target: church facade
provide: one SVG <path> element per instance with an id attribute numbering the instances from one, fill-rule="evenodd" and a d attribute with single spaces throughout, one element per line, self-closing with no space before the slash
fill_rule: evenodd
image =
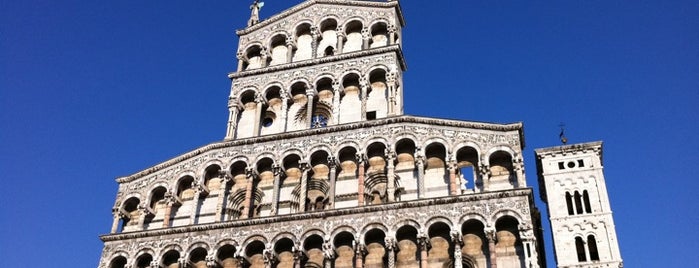
<path id="1" fill-rule="evenodd" d="M 260 3 L 254 2 L 247 28 L 238 31 L 238 71 L 229 74 L 232 84 L 228 103 L 229 117 L 225 138 L 129 176 L 118 178 L 119 187 L 113 209 L 113 224 L 110 233 L 102 236 L 104 245 L 99 268 L 131 268 L 346 267 L 479 267 L 545 267 L 541 220 L 524 173 L 522 123 L 503 124 L 450 120 L 404 115 L 402 74 L 406 67 L 401 48 L 401 37 L 404 20 L 398 1 L 360 1 L 308 0 L 265 20 L 259 20 Z"/>

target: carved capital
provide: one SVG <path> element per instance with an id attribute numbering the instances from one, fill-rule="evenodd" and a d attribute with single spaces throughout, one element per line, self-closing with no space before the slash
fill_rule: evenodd
<path id="1" fill-rule="evenodd" d="M 299 164 L 299 168 L 301 171 L 305 171 L 309 169 L 310 169 L 310 164 L 306 161 L 300 161 Z"/>
<path id="2" fill-rule="evenodd" d="M 463 238 L 461 234 L 461 232 L 454 230 L 450 232 L 451 238 L 454 243 L 461 246 L 462 244 L 463 246 Z"/>
<path id="3" fill-rule="evenodd" d="M 371 37 L 371 33 L 369 29 L 369 28 L 366 27 L 361 30 L 362 38 L 365 39 L 370 39 Z"/>
<path id="4" fill-rule="evenodd" d="M 389 26 L 388 24 L 387 30 L 389 34 L 391 34 L 396 33 L 397 29 L 396 25 L 394 24 L 390 24 Z"/>
<path id="5" fill-rule="evenodd" d="M 245 60 L 244 53 L 243 51 L 238 51 L 236 54 L 236 58 L 239 60 Z"/>
<path id="6" fill-rule="evenodd" d="M 263 259 L 265 263 L 271 265 L 275 263 L 277 261 L 276 254 L 273 249 L 273 248 L 272 244 L 267 244 L 264 250 L 263 251 Z"/>
<path id="7" fill-rule="evenodd" d="M 216 268 L 218 267 L 218 263 L 216 257 L 213 255 L 207 255 L 205 259 L 207 267 L 208 268 Z"/>
<path id="8" fill-rule="evenodd" d="M 293 37 L 287 37 L 286 40 L 286 46 L 291 47 L 296 47 L 296 43 Z"/>
<path id="9" fill-rule="evenodd" d="M 363 154 L 359 153 L 358 152 L 355 156 L 356 159 L 358 164 L 365 164 L 366 162 L 366 156 Z"/>
<path id="10" fill-rule="evenodd" d="M 493 228 L 487 228 L 483 231 L 485 231 L 486 238 L 487 238 L 489 242 L 493 243 L 497 243 L 497 233 L 495 229 Z"/>
<path id="11" fill-rule="evenodd" d="M 322 247 L 325 260 L 326 259 L 332 260 L 333 259 L 336 257 L 336 253 L 335 252 L 334 247 L 330 241 L 326 240 L 323 244 Z"/>
<path id="12" fill-rule="evenodd" d="M 358 256 L 365 256 L 368 252 L 366 247 L 367 246 L 362 243 L 357 243 L 354 248 L 355 250 L 355 255 Z"/>
<path id="13" fill-rule="evenodd" d="M 421 231 L 417 236 L 418 247 L 422 250 L 428 250 L 431 246 L 429 237 L 425 233 Z"/>
<path id="14" fill-rule="evenodd" d="M 390 237 L 386 237 L 384 238 L 385 246 L 387 251 L 393 251 L 397 250 L 397 242 L 394 238 Z"/>
<path id="15" fill-rule="evenodd" d="M 280 165 L 276 163 L 272 165 L 272 170 L 274 175 L 277 176 L 281 175 L 283 170 L 282 169 Z"/>
<path id="16" fill-rule="evenodd" d="M 337 159 L 333 156 L 329 156 L 327 157 L 328 165 L 331 168 L 333 168 L 337 166 Z"/>
<path id="17" fill-rule="evenodd" d="M 252 167 L 247 167 L 245 170 L 246 177 L 249 179 L 252 179 L 257 175 L 255 169 Z"/>

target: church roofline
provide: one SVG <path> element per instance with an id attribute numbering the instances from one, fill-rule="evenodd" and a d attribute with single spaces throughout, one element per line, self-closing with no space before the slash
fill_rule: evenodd
<path id="1" fill-rule="evenodd" d="M 523 126 L 522 122 L 503 124 L 473 121 L 468 121 L 406 115 L 402 115 L 367 121 L 356 122 L 319 128 L 302 130 L 277 134 L 240 139 L 228 140 L 209 144 L 156 165 L 144 170 L 128 176 L 116 178 L 117 183 L 127 183 L 167 168 L 186 160 L 212 150 L 236 146 L 247 145 L 270 141 L 312 136 L 328 133 L 374 127 L 384 125 L 403 123 L 409 123 L 426 124 L 436 126 L 459 127 L 495 131 L 519 131 L 521 148 L 524 148 Z"/>
<path id="2" fill-rule="evenodd" d="M 352 59 L 390 52 L 394 52 L 398 54 L 401 71 L 406 71 L 407 67 L 400 45 L 396 44 L 394 45 L 347 53 L 325 57 L 306 60 L 302 61 L 283 64 L 240 72 L 232 72 L 228 74 L 228 79 L 233 79 L 268 73 L 298 68 L 320 64 L 337 61 Z"/>
<path id="3" fill-rule="evenodd" d="M 600 151 L 600 158 L 601 156 L 601 151 L 603 143 L 602 141 L 596 141 L 592 142 L 574 144 L 558 146 L 544 148 L 534 149 L 537 156 L 541 157 L 570 154 L 582 151 L 592 150 L 595 151 Z"/>
<path id="4" fill-rule="evenodd" d="M 396 7 L 397 13 L 401 26 L 405 26 L 405 22 L 403 14 L 398 1 L 379 2 L 369 1 L 359 1 L 337 0 L 308 0 L 295 6 L 285 10 L 273 16 L 258 23 L 240 30 L 236 30 L 236 35 L 241 36 L 248 34 L 285 18 L 297 12 L 315 4 L 327 4 L 355 6 L 376 7 Z"/>

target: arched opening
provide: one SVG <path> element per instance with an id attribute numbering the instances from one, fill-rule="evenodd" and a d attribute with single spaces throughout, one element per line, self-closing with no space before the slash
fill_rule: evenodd
<path id="1" fill-rule="evenodd" d="M 122 216 L 120 226 L 121 232 L 125 232 L 134 231 L 138 229 L 138 221 L 141 213 L 138 209 L 140 202 L 139 198 L 132 197 L 123 202 L 122 208 L 124 213 Z"/>
<path id="2" fill-rule="evenodd" d="M 169 217 L 171 215 L 164 215 L 167 205 L 165 198 L 167 192 L 166 188 L 161 186 L 156 188 L 151 191 L 150 198 L 150 202 L 149 207 L 152 214 L 146 215 L 144 229 L 152 229 L 162 227 L 162 222 L 165 216 Z"/>
<path id="3" fill-rule="evenodd" d="M 193 268 L 207 268 L 206 258 L 207 254 L 207 250 L 203 248 L 197 248 L 190 252 L 189 257 L 190 267 Z"/>
<path id="4" fill-rule="evenodd" d="M 580 237 L 576 237 L 575 240 L 576 250 L 578 262 L 586 262 L 587 260 L 586 255 L 584 242 L 582 238 Z"/>
<path id="5" fill-rule="evenodd" d="M 239 268 L 240 261 L 236 258 L 236 250 L 235 246 L 231 245 L 225 245 L 221 247 L 220 247 L 217 252 L 217 257 L 222 267 L 220 268 Z"/>
<path id="6" fill-rule="evenodd" d="M 505 216 L 497 220 L 496 224 L 497 238 L 496 250 L 498 266 L 503 265 L 503 267 L 524 267 L 524 254 L 522 241 L 521 241 L 518 228 L 519 222 L 514 218 L 510 216 Z"/>
<path id="7" fill-rule="evenodd" d="M 380 268 L 387 267 L 387 259 L 385 245 L 385 234 L 382 230 L 376 229 L 372 229 L 365 234 L 365 243 L 367 251 L 364 261 L 364 268 Z"/>
<path id="8" fill-rule="evenodd" d="M 246 173 L 247 163 L 242 161 L 238 161 L 234 163 L 230 167 L 232 178 L 233 176 L 232 183 L 233 184 L 225 186 L 229 189 L 227 198 L 225 199 L 229 200 L 225 209 L 228 219 L 237 219 L 241 218 L 241 214 L 243 211 L 246 192 L 247 181 L 247 177 Z"/>
<path id="9" fill-rule="evenodd" d="M 274 174 L 273 169 L 274 161 L 270 158 L 266 157 L 261 159 L 256 163 L 257 173 L 257 177 L 254 181 L 252 191 L 252 202 L 250 218 L 261 216 L 269 216 L 271 211 L 271 205 L 261 206 L 264 195 L 263 189 L 272 189 L 274 186 Z"/>
<path id="10" fill-rule="evenodd" d="M 489 161 L 490 167 L 489 190 L 500 190 L 516 188 L 516 179 L 514 175 L 512 156 L 508 153 L 504 151 L 497 151 L 491 155 Z"/>
<path id="11" fill-rule="evenodd" d="M 145 253 L 138 257 L 135 264 L 136 264 L 136 268 L 150 268 L 153 260 L 153 256 L 151 254 Z"/>
<path id="12" fill-rule="evenodd" d="M 308 182 L 308 191 L 306 204 L 307 206 L 306 210 L 324 210 L 328 201 L 329 182 L 330 170 L 328 164 L 328 160 L 329 154 L 323 150 L 312 153 L 310 165 L 311 163 L 310 179 Z"/>
<path id="13" fill-rule="evenodd" d="M 351 233 L 347 232 L 341 232 L 335 236 L 333 243 L 337 255 L 334 261 L 334 268 L 353 268 L 354 264 L 354 251 L 353 247 L 354 241 L 354 237 Z"/>
<path id="14" fill-rule="evenodd" d="M 272 38 L 270 43 L 271 51 L 271 60 L 269 64 L 271 66 L 287 63 L 288 48 L 286 45 L 286 35 L 278 34 Z"/>
<path id="15" fill-rule="evenodd" d="M 282 94 L 285 94 L 280 87 L 275 85 L 268 88 L 265 92 L 265 97 L 267 100 L 267 106 L 263 113 L 261 117 L 260 130 L 260 135 L 266 135 L 278 133 L 283 131 L 284 125 L 285 122 L 281 122 L 278 117 L 283 111 L 283 110 L 288 104 L 283 102 Z"/>
<path id="16" fill-rule="evenodd" d="M 366 172 L 365 187 L 367 195 L 366 198 L 368 204 L 382 204 L 388 202 L 387 190 L 388 182 L 386 174 L 386 165 L 387 165 L 385 157 L 386 145 L 380 142 L 376 142 L 369 145 L 366 150 L 367 152 L 368 167 Z"/>
<path id="17" fill-rule="evenodd" d="M 374 48 L 378 47 L 387 46 L 388 44 L 389 37 L 387 24 L 384 22 L 379 22 L 374 24 L 371 28 L 371 33 L 372 37 L 370 41 L 370 48 Z"/>
<path id="18" fill-rule="evenodd" d="M 481 267 L 483 266 L 488 267 L 489 258 L 490 254 L 487 241 L 484 230 L 485 228 L 484 224 L 480 221 L 472 219 L 465 222 L 462 226 L 461 232 L 462 230 L 463 247 L 461 248 L 462 254 L 462 258 L 467 256 L 471 258 L 474 267 Z"/>
<path id="19" fill-rule="evenodd" d="M 566 202 L 567 207 L 568 215 L 573 215 L 575 214 L 573 205 L 572 196 L 569 192 L 566 192 L 565 196 Z"/>
<path id="20" fill-rule="evenodd" d="M 461 178 L 462 188 L 469 189 L 478 190 L 482 191 L 482 181 L 480 181 L 478 168 L 479 166 L 479 157 L 478 153 L 476 149 L 471 147 L 463 147 L 458 150 L 456 154 L 457 166 Z"/>
<path id="21" fill-rule="evenodd" d="M 307 238 L 306 238 L 303 244 L 303 247 L 306 252 L 307 258 L 303 267 L 306 268 L 322 268 L 323 266 L 324 256 L 322 248 L 324 240 L 321 236 L 317 235 L 313 235 Z"/>
<path id="22" fill-rule="evenodd" d="M 587 239 L 587 242 L 590 255 L 590 260 L 593 261 L 598 261 L 600 260 L 599 253 L 597 247 L 597 243 L 595 238 L 593 235 L 589 235 Z"/>
<path id="23" fill-rule="evenodd" d="M 311 59 L 312 57 L 312 46 L 313 38 L 311 32 L 311 24 L 305 23 L 296 27 L 295 34 L 296 32 L 296 46 L 297 44 L 296 50 L 294 54 L 293 60 L 294 62 Z"/>
<path id="24" fill-rule="evenodd" d="M 347 40 L 343 48 L 343 52 L 347 53 L 362 50 L 363 46 L 363 40 L 362 31 L 364 26 L 359 20 L 354 20 L 346 24 L 345 28 L 346 40 Z"/>
<path id="25" fill-rule="evenodd" d="M 122 256 L 118 256 L 111 261 L 109 265 L 109 268 L 125 268 L 127 263 L 127 259 L 126 258 Z"/>
<path id="26" fill-rule="evenodd" d="M 197 223 L 208 223 L 218 221 L 221 219 L 216 219 L 216 209 L 224 188 L 222 184 L 223 182 L 223 175 L 222 168 L 218 165 L 214 164 L 207 167 L 204 174 L 204 184 L 205 188 L 200 197 L 203 199 L 198 207 L 197 216 Z"/>
<path id="27" fill-rule="evenodd" d="M 310 87 L 304 82 L 299 81 L 295 83 L 291 86 L 292 104 L 289 108 L 288 114 L 290 115 L 288 119 L 287 128 L 289 130 L 298 130 L 307 129 L 310 124 L 309 119 L 307 116 L 308 102 L 307 89 Z"/>
<path id="28" fill-rule="evenodd" d="M 358 166 L 356 157 L 357 153 L 356 149 L 352 147 L 345 147 L 339 150 L 338 154 L 339 172 L 336 179 L 335 189 L 342 189 L 347 192 L 352 193 L 358 193 L 358 188 L 357 178 L 358 174 Z M 334 208 L 353 207 L 357 205 L 357 196 L 351 196 L 347 198 L 338 198 L 334 200 Z"/>
<path id="29" fill-rule="evenodd" d="M 311 123 L 311 128 L 320 128 L 325 127 L 332 124 L 334 91 L 332 85 L 333 81 L 330 77 L 326 77 L 319 80 L 316 84 L 316 89 L 318 93 L 317 98 L 315 99 L 312 122 Z"/>
<path id="30" fill-rule="evenodd" d="M 246 60 L 243 65 L 243 69 L 246 70 L 250 70 L 259 68 L 264 67 L 264 63 L 262 59 L 262 48 L 259 46 L 255 45 L 247 49 L 245 53 Z"/>
<path id="31" fill-rule="evenodd" d="M 451 240 L 450 233 L 451 229 L 446 223 L 440 222 L 436 222 L 429 227 L 428 232 L 431 247 L 428 252 L 428 265 L 431 267 L 445 267 L 452 263 L 453 255 L 453 244 Z"/>
<path id="32" fill-rule="evenodd" d="M 432 143 L 426 147 L 425 154 L 426 159 L 424 180 L 426 192 L 425 197 L 437 197 L 449 195 L 449 175 L 447 171 L 446 155 L 447 153 L 446 149 L 442 143 Z"/>
<path id="33" fill-rule="evenodd" d="M 256 124 L 255 123 L 257 113 L 262 111 L 258 111 L 257 107 L 257 103 L 256 92 L 253 90 L 248 90 L 241 95 L 240 100 L 243 106 L 237 126 L 237 132 L 238 138 L 246 138 L 254 136 L 254 132 Z"/>
<path id="34" fill-rule="evenodd" d="M 386 77 L 386 71 L 383 69 L 377 69 L 372 71 L 369 76 L 370 88 L 367 97 L 367 105 L 366 109 L 367 115 L 367 119 L 371 119 L 368 115 L 373 113 L 376 117 L 373 119 L 384 118 L 388 115 L 388 91 Z"/>
<path id="35" fill-rule="evenodd" d="M 353 122 L 360 121 L 362 117 L 361 112 L 361 94 L 362 94 L 359 81 L 360 79 L 359 75 L 355 73 L 349 73 L 342 78 L 342 82 L 343 90 L 341 97 L 340 112 L 341 110 L 339 123 L 348 123 Z"/>
<path id="36" fill-rule="evenodd" d="M 285 175 L 281 184 L 280 191 L 280 200 L 278 204 L 278 214 L 281 215 L 290 213 L 300 211 L 299 202 L 299 192 L 302 173 L 300 166 L 301 156 L 294 154 L 286 156 L 283 160 L 284 174 Z"/>
<path id="37" fill-rule="evenodd" d="M 575 191 L 574 193 L 574 197 L 576 212 L 578 215 L 583 213 L 582 197 L 578 191 Z"/>
<path id="38" fill-rule="evenodd" d="M 321 56 L 333 56 L 335 48 L 337 44 L 337 31 L 336 33 L 337 25 L 337 20 L 330 18 L 325 20 L 320 23 L 321 39 L 318 46 L 319 48 L 324 49 Z"/>
<path id="39" fill-rule="evenodd" d="M 258 240 L 249 243 L 245 249 L 245 253 L 246 259 L 243 266 L 245 268 L 265 268 L 265 264 L 263 254 L 265 247 L 264 243 Z"/>
<path id="40" fill-rule="evenodd" d="M 277 260 L 275 268 L 294 268 L 294 243 L 291 239 L 287 238 L 283 238 L 275 243 L 274 249 L 277 256 Z"/>
<path id="41" fill-rule="evenodd" d="M 412 200 L 417 198 L 418 184 L 417 186 L 418 171 L 415 164 L 415 156 L 416 146 L 414 141 L 410 139 L 401 139 L 396 144 L 396 164 L 395 169 L 396 179 L 396 183 L 399 187 L 396 192 L 396 200 Z"/>
<path id="42" fill-rule="evenodd" d="M 398 229 L 396 233 L 396 238 L 397 246 L 398 250 L 396 258 L 396 268 L 419 268 L 419 250 L 417 242 L 417 231 L 414 226 L 407 225 Z"/>
<path id="43" fill-rule="evenodd" d="M 175 250 L 171 250 L 169 251 L 163 255 L 162 260 L 162 264 L 164 268 L 181 268 L 178 261 L 180 257 L 180 253 Z"/>
<path id="44" fill-rule="evenodd" d="M 587 190 L 584 190 L 583 193 L 583 200 L 585 208 L 585 212 L 588 213 L 592 213 L 592 211 L 590 199 L 589 195 Z"/>

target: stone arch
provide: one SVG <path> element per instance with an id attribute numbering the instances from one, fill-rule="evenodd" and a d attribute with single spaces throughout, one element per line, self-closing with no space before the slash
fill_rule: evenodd
<path id="1" fill-rule="evenodd" d="M 339 20 L 334 16 L 325 16 L 320 20 L 318 24 L 318 28 L 320 32 L 320 38 L 318 45 L 318 56 L 330 56 L 334 55 L 337 44 L 337 40 L 338 36 L 336 31 L 339 24 Z M 327 53 L 330 52 L 330 54 Z"/>
<path id="2" fill-rule="evenodd" d="M 266 244 L 263 240 L 257 239 L 246 242 L 242 248 L 243 256 L 249 264 L 245 267 L 256 268 L 261 268 L 265 267 L 264 259 L 263 255 L 266 248 Z M 256 238 L 260 238 L 259 234 Z"/>
<path id="3" fill-rule="evenodd" d="M 363 148 L 362 152 L 366 154 L 367 152 L 368 147 L 369 147 L 375 144 L 380 143 L 386 148 L 391 148 L 391 143 L 390 143 L 388 138 L 382 135 L 373 135 L 375 136 L 366 137 L 368 138 L 364 139 Z"/>
<path id="4" fill-rule="evenodd" d="M 357 242 L 357 235 L 353 228 L 348 226 L 337 227 L 330 240 L 330 242 L 334 247 L 337 255 L 334 261 L 333 267 L 338 268 L 350 268 L 354 267 L 353 265 L 355 253 L 354 246 Z"/>
<path id="5" fill-rule="evenodd" d="M 355 141 L 343 141 L 334 147 L 334 152 L 335 152 L 334 156 L 339 159 L 340 155 L 339 154 L 341 150 L 344 150 L 348 148 L 353 148 L 356 152 L 360 152 L 360 145 Z"/>
<path id="6" fill-rule="evenodd" d="M 280 89 L 279 94 L 281 95 L 288 92 L 284 89 L 286 89 L 287 87 L 288 86 L 278 81 L 274 81 L 267 84 L 263 87 L 262 94 L 266 101 L 267 101 L 271 100 L 267 97 L 272 93 L 271 91 L 275 89 Z"/>
<path id="7" fill-rule="evenodd" d="M 520 223 L 525 223 L 527 222 L 523 216 L 522 218 L 522 215 L 516 211 L 511 209 L 500 209 L 491 216 L 490 219 L 489 223 L 495 223 L 501 218 L 508 216 L 512 217 Z"/>
<path id="8" fill-rule="evenodd" d="M 356 228 L 348 225 L 342 225 L 334 228 L 330 234 L 330 241 L 334 241 L 337 235 L 344 232 L 347 233 L 351 234 L 354 238 L 356 238 L 357 230 Z"/>
<path id="9" fill-rule="evenodd" d="M 123 202 L 119 205 L 119 210 L 124 213 L 120 220 L 121 232 L 136 231 L 139 227 L 139 219 L 142 213 L 139 207 L 142 203 L 141 194 L 132 194 L 125 197 Z"/>
<path id="10" fill-rule="evenodd" d="M 271 58 L 269 61 L 269 66 L 272 66 L 281 64 L 288 63 L 288 54 L 287 39 L 289 38 L 289 34 L 284 30 L 279 30 L 270 34 L 266 42 Z"/>
<path id="11" fill-rule="evenodd" d="M 389 91 L 387 79 L 387 70 L 378 66 L 375 66 L 366 73 L 366 79 L 369 83 L 368 85 L 366 109 L 367 113 L 367 119 L 384 118 L 388 116 Z"/>
<path id="12" fill-rule="evenodd" d="M 426 192 L 425 197 L 437 197 L 449 195 L 450 180 L 450 176 L 447 170 L 450 164 L 448 148 L 444 143 L 437 139 L 433 139 L 425 144 L 423 151 L 425 159 L 424 176 L 424 180 Z"/>
<path id="13" fill-rule="evenodd" d="M 439 144 L 443 146 L 446 152 L 445 156 L 444 154 L 445 159 L 447 158 L 450 151 L 449 151 L 452 146 L 450 145 L 448 141 L 441 137 L 426 137 L 421 144 L 424 146 L 421 148 L 423 152 L 426 152 L 428 147 L 432 145 Z"/>
<path id="14" fill-rule="evenodd" d="M 114 254 L 113 254 L 109 262 L 108 268 L 125 268 L 128 263 L 128 255 L 122 254 L 123 252 L 118 252 Z"/>
<path id="15" fill-rule="evenodd" d="M 294 38 L 296 42 L 296 49 L 292 58 L 294 62 L 299 61 L 311 59 L 313 58 L 312 51 L 312 44 L 313 40 L 311 32 L 314 24 L 312 20 L 303 20 L 294 25 Z"/>
<path id="16" fill-rule="evenodd" d="M 323 238 L 327 237 L 326 236 L 326 234 L 323 230 L 319 229 L 313 228 L 308 230 L 307 230 L 301 235 L 299 240 L 302 241 L 306 240 L 308 237 L 312 236 L 317 235 Z"/>
<path id="17" fill-rule="evenodd" d="M 254 102 L 255 98 L 259 92 L 259 88 L 255 86 L 248 86 L 240 90 L 236 96 L 236 99 L 240 107 L 245 107 L 245 104 L 250 102 Z"/>
<path id="18" fill-rule="evenodd" d="M 264 235 L 258 234 L 254 234 L 249 236 L 242 241 L 244 242 L 240 244 L 242 249 L 244 249 L 248 247 L 250 243 L 257 241 L 259 241 L 265 244 L 269 243 L 269 240 Z"/>
<path id="19" fill-rule="evenodd" d="M 389 229 L 384 223 L 378 222 L 372 222 L 367 224 L 361 229 L 361 233 L 364 234 L 372 229 L 376 229 L 380 230 L 385 233 L 389 233 Z"/>
<path id="20" fill-rule="evenodd" d="M 368 28 L 371 36 L 370 43 L 370 48 L 373 48 L 386 46 L 390 43 L 389 39 L 389 35 L 388 31 L 390 23 L 384 19 L 377 19 L 370 23 Z"/>
<path id="21" fill-rule="evenodd" d="M 263 55 L 266 48 L 260 41 L 254 41 L 249 44 L 242 50 L 243 52 L 244 61 L 243 66 L 243 70 L 249 70 L 261 68 L 266 67 L 266 63 L 262 61 L 266 56 Z"/>
<path id="22" fill-rule="evenodd" d="M 274 236 L 271 240 L 271 243 L 274 244 L 280 240 L 284 239 L 288 239 L 294 242 L 295 242 L 299 241 L 298 237 L 293 233 L 289 232 L 282 232 L 275 235 Z"/>
<path id="23" fill-rule="evenodd" d="M 212 250 L 211 249 L 211 247 L 207 242 L 203 241 L 195 241 L 188 246 L 186 251 L 188 256 L 190 252 L 197 248 L 202 248 L 208 251 Z"/>
<path id="24" fill-rule="evenodd" d="M 464 215 L 460 217 L 459 221 L 460 225 L 462 225 L 466 222 L 471 220 L 475 220 L 480 222 L 484 224 L 484 226 L 491 226 L 491 220 L 487 220 L 489 219 L 483 215 L 479 213 L 472 212 Z"/>
<path id="25" fill-rule="evenodd" d="M 499 152 L 497 151 L 501 151 L 507 153 L 513 158 L 518 155 L 518 153 L 510 147 L 505 145 L 497 145 L 499 146 L 494 146 L 490 148 L 485 152 L 483 161 L 487 164 L 489 165 L 491 164 L 489 160 L 493 154 Z"/>
<path id="26" fill-rule="evenodd" d="M 442 217 L 435 217 L 430 220 L 431 223 L 427 224 L 427 237 L 429 238 L 431 247 L 428 252 L 428 264 L 432 267 L 445 267 L 445 265 L 449 265 L 453 258 L 453 252 L 454 244 L 451 238 L 452 229 L 453 225 L 451 225 L 449 220 Z"/>
<path id="27" fill-rule="evenodd" d="M 167 204 L 166 196 L 167 196 L 169 191 L 166 184 L 160 184 L 150 189 L 147 200 L 145 203 L 150 210 L 144 221 L 144 229 L 150 229 L 150 225 L 155 221 L 160 222 L 162 221 L 164 217 L 169 217 L 169 215 L 165 215 Z"/>
<path id="28" fill-rule="evenodd" d="M 400 227 L 396 229 L 395 235 L 397 252 L 396 257 L 396 268 L 406 268 L 419 267 L 419 255 L 418 236 L 420 228 L 419 225 L 411 220 L 406 220 L 404 224 L 400 225 Z"/>
<path id="29" fill-rule="evenodd" d="M 483 190 L 483 184 L 481 176 L 481 158 L 479 149 L 475 143 L 469 142 L 463 142 L 454 147 L 454 155 L 453 157 L 456 162 L 457 173 L 460 178 L 460 189 L 472 189 L 475 191 L 479 192 Z"/>
<path id="30" fill-rule="evenodd" d="M 367 161 L 366 173 L 366 177 L 364 185 L 366 190 L 365 194 L 367 202 L 367 204 L 382 204 L 388 202 L 389 198 L 387 194 L 388 185 L 387 168 L 387 159 L 385 153 L 389 145 L 383 138 L 373 138 L 368 140 L 367 145 L 364 149 Z"/>
<path id="31" fill-rule="evenodd" d="M 523 243 L 520 236 L 519 227 L 521 221 L 514 217 L 509 215 L 505 215 L 496 219 L 495 225 L 497 238 L 496 240 L 495 251 L 498 260 L 498 264 L 502 264 L 507 267 L 524 267 L 524 252 Z"/>
<path id="32" fill-rule="evenodd" d="M 369 268 L 380 268 L 387 267 L 387 258 L 386 260 L 387 251 L 385 247 L 385 238 L 387 237 L 387 233 L 385 227 L 381 224 L 373 224 L 374 226 L 369 225 L 370 229 L 365 227 L 362 237 L 362 242 L 366 247 L 367 253 L 364 258 L 364 267 Z"/>
<path id="33" fill-rule="evenodd" d="M 519 187 L 515 173 L 513 160 L 515 155 L 505 150 L 497 150 L 490 153 L 487 158 L 489 170 L 489 190 L 499 190 L 510 189 Z"/>
<path id="34" fill-rule="evenodd" d="M 358 17 L 352 17 L 345 20 L 343 26 L 343 30 L 347 40 L 343 49 L 343 52 L 350 52 L 359 51 L 363 49 L 363 32 L 365 23 L 362 18 Z"/>
<path id="35" fill-rule="evenodd" d="M 476 267 L 475 264 L 486 264 L 490 261 L 489 258 L 490 254 L 487 240 L 485 232 L 485 226 L 487 225 L 487 221 L 483 218 L 476 214 L 472 214 L 469 218 L 463 221 L 460 226 L 460 229 L 462 237 L 463 245 L 460 249 L 463 257 L 471 259 L 472 267 Z"/>
<path id="36" fill-rule="evenodd" d="M 207 244 L 202 242 L 199 242 L 189 247 L 191 248 L 187 250 L 185 258 L 190 264 L 190 268 L 208 268 L 206 259 L 209 254 L 210 250 Z"/>
<path id="37" fill-rule="evenodd" d="M 278 268 L 294 267 L 295 262 L 294 257 L 298 241 L 294 238 L 284 236 L 274 240 L 272 244 L 273 249 L 276 254 L 278 263 L 277 261 L 275 267 Z"/>
<path id="38" fill-rule="evenodd" d="M 403 227 L 408 226 L 415 228 L 418 231 L 422 229 L 422 226 L 415 220 L 410 218 L 406 218 L 397 221 L 392 225 L 390 231 L 394 233 L 399 229 Z"/>
<path id="39" fill-rule="evenodd" d="M 155 252 L 153 249 L 149 248 L 144 248 L 139 251 L 136 255 L 133 265 L 134 268 L 150 268 L 151 262 L 154 260 Z"/>
<path id="40" fill-rule="evenodd" d="M 219 242 L 213 252 L 213 256 L 225 267 L 230 267 L 237 268 L 239 267 L 239 263 L 236 257 L 237 257 L 239 250 L 238 244 L 232 240 L 226 240 Z"/>

